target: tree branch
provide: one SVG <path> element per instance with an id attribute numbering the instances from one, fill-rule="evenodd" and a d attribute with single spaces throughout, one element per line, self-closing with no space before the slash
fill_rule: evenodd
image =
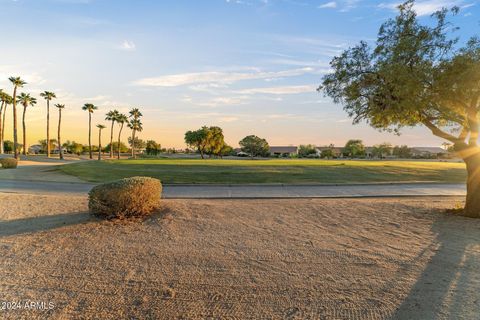
<path id="1" fill-rule="evenodd" d="M 455 144 L 456 143 L 463 142 L 456 137 L 448 133 L 443 131 L 433 124 L 433 123 L 426 119 L 422 120 L 422 122 L 426 127 L 430 129 L 433 134 L 439 137 L 447 140 L 450 141 Z"/>
<path id="2" fill-rule="evenodd" d="M 458 137 L 458 139 L 462 141 L 463 143 L 467 137 L 469 133 L 469 129 L 465 126 L 463 126 L 461 131 Z"/>

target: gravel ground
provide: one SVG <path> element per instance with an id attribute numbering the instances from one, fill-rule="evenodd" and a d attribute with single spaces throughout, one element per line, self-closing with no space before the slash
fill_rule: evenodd
<path id="1" fill-rule="evenodd" d="M 251 200 L 164 200 L 160 211 L 146 221 L 114 222 L 96 220 L 86 213 L 86 197 L 0 194 L 0 310 L 0 319 L 173 319 L 235 318 L 243 319 L 479 319 L 480 301 L 480 221 L 446 214 L 444 210 L 459 204 L 461 199 L 450 198 Z"/>

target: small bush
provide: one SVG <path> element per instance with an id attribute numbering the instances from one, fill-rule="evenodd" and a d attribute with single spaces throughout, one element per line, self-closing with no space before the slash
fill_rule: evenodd
<path id="1" fill-rule="evenodd" d="M 18 162 L 16 159 L 12 158 L 4 158 L 0 159 L 0 164 L 2 168 L 7 169 L 12 169 L 17 168 Z"/>
<path id="2" fill-rule="evenodd" d="M 149 214 L 158 208 L 162 189 L 161 182 L 157 179 L 146 177 L 134 177 L 123 179 L 110 183 L 99 185 L 91 189 L 89 193 L 89 208 L 90 212 L 97 216 L 108 219 L 120 219 L 134 217 L 141 217 Z"/>

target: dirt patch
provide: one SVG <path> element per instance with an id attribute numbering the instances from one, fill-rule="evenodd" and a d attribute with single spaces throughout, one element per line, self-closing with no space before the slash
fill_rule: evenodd
<path id="1" fill-rule="evenodd" d="M 0 310 L 0 317 L 9 319 L 78 318 L 152 318 L 161 319 L 184 318 L 223 318 L 256 319 L 261 318 L 310 319 L 413 319 L 478 319 L 480 282 L 480 221 L 441 213 L 454 206 L 458 198 L 377 199 L 225 200 L 165 200 L 161 212 L 142 222 L 117 222 L 99 221 L 86 213 L 86 198 L 14 195 L 2 194 L 0 200 L 4 204 L 0 210 L 0 296 L 3 301 L 40 301 L 53 303 L 55 308 L 44 310 Z"/>

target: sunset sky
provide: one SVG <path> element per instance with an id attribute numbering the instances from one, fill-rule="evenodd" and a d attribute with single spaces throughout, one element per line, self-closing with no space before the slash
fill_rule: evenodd
<path id="1" fill-rule="evenodd" d="M 58 98 L 53 103 L 64 103 L 63 138 L 87 143 L 88 114 L 80 109 L 84 103 L 93 103 L 100 108 L 94 115 L 94 124 L 105 123 L 105 113 L 114 108 L 126 112 L 132 107 L 139 107 L 143 113 L 144 131 L 139 135 L 143 139 L 154 139 L 166 147 L 184 148 L 184 132 L 205 125 L 217 125 L 223 128 L 228 143 L 236 147 L 240 139 L 249 134 L 255 134 L 268 140 L 271 145 L 330 144 L 342 145 L 350 138 L 360 138 L 370 145 L 386 141 L 414 146 L 438 146 L 443 142 L 422 128 L 406 129 L 400 137 L 391 134 L 378 132 L 364 124 L 353 126 L 340 105 L 336 105 L 316 91 L 322 77 L 329 69 L 328 63 L 333 56 L 361 40 L 373 41 L 381 23 L 395 14 L 396 1 L 341 0 L 337 1 L 277 0 L 190 0 L 152 1 L 137 0 L 0 0 L 0 27 L 2 38 L 0 49 L 0 87 L 11 94 L 12 88 L 8 76 L 21 76 L 29 83 L 20 91 L 32 93 L 40 102 L 27 111 L 28 141 L 30 145 L 45 137 L 46 105 L 38 95 L 43 90 L 54 91 Z M 462 29 L 456 33 L 464 39 L 480 29 L 480 0 L 428 0 L 418 2 L 417 13 L 428 22 L 428 15 L 443 5 L 458 5 L 462 11 L 452 20 Z M 51 107 L 51 137 L 56 137 L 57 109 Z M 11 108 L 7 114 L 6 138 L 11 139 Z"/>

